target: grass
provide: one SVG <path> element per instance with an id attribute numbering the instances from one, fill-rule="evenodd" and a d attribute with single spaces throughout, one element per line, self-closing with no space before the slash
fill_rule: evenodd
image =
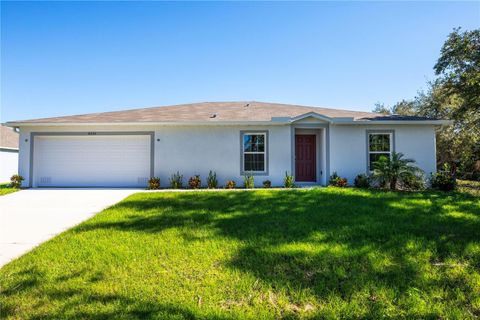
<path id="1" fill-rule="evenodd" d="M 457 186 L 459 191 L 465 193 L 469 193 L 475 196 L 480 196 L 480 181 L 462 180 L 457 180 Z"/>
<path id="2" fill-rule="evenodd" d="M 431 192 L 409 193 L 330 188 L 308 190 L 263 190 L 239 192 L 201 192 L 141 193 L 133 195 L 82 224 L 58 236 L 0 270 L 1 304 L 1 319 L 108 319 L 238 319 L 399 318 L 464 319 L 480 317 L 480 199 L 467 194 Z"/>
<path id="3" fill-rule="evenodd" d="M 19 189 L 10 187 L 10 183 L 0 183 L 0 196 L 1 196 L 12 193 L 18 191 L 19 191 Z"/>

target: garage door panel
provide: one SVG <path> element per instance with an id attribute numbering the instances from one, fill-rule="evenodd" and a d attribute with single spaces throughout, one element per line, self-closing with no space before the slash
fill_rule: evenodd
<path id="1" fill-rule="evenodd" d="M 85 187 L 89 186 L 96 187 L 144 187 L 150 174 L 150 135 L 120 136 L 37 136 L 35 140 L 34 171 L 36 186 L 72 186 Z"/>

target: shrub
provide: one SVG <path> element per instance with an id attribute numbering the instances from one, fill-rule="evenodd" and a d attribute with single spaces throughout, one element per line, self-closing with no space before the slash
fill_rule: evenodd
<path id="1" fill-rule="evenodd" d="M 12 177 L 10 179 L 11 183 L 11 187 L 16 188 L 20 188 L 24 179 L 21 175 L 15 174 L 16 175 L 12 175 Z"/>
<path id="2" fill-rule="evenodd" d="M 345 178 L 342 178 L 338 179 L 335 186 L 340 187 L 347 187 L 348 185 L 348 180 Z"/>
<path id="3" fill-rule="evenodd" d="M 456 187 L 456 180 L 453 174 L 446 170 L 443 170 L 431 175 L 431 184 L 432 188 L 444 191 L 451 191 L 455 189 Z"/>
<path id="4" fill-rule="evenodd" d="M 412 174 L 414 175 L 408 175 L 404 177 L 401 181 L 401 188 L 404 190 L 408 190 L 412 191 L 417 190 L 421 190 L 425 189 L 425 180 L 423 176 L 424 175 L 418 175 Z"/>
<path id="5" fill-rule="evenodd" d="M 271 182 L 270 180 L 266 180 L 264 181 L 263 182 L 263 187 L 266 188 L 271 188 Z"/>
<path id="6" fill-rule="evenodd" d="M 289 175 L 287 171 L 285 173 L 284 183 L 284 187 L 287 188 L 294 188 L 295 186 L 294 181 L 294 177 L 293 175 Z"/>
<path id="7" fill-rule="evenodd" d="M 160 178 L 156 177 L 153 177 L 148 180 L 148 189 L 153 190 L 159 189 L 160 187 Z"/>
<path id="8" fill-rule="evenodd" d="M 208 176 L 207 179 L 207 187 L 210 189 L 219 187 L 218 186 L 218 181 L 216 176 L 216 172 L 214 172 L 210 171 Z"/>
<path id="9" fill-rule="evenodd" d="M 245 175 L 244 178 L 244 188 L 249 189 L 254 188 L 254 177 L 251 175 Z"/>
<path id="10" fill-rule="evenodd" d="M 199 189 L 201 186 L 201 180 L 199 175 L 195 175 L 195 176 L 190 177 L 188 182 L 189 188 L 194 189 Z"/>
<path id="11" fill-rule="evenodd" d="M 348 184 L 348 182 L 346 178 L 343 178 L 339 176 L 338 175 L 335 171 L 330 177 L 329 181 L 329 185 L 339 187 L 346 187 Z"/>
<path id="12" fill-rule="evenodd" d="M 365 174 L 361 174 L 357 175 L 354 181 L 354 186 L 358 188 L 368 188 L 371 186 L 370 183 L 370 177 Z"/>
<path id="13" fill-rule="evenodd" d="M 373 173 L 373 178 L 383 187 L 388 187 L 392 190 L 396 190 L 398 185 L 402 185 L 403 181 L 406 180 L 413 181 L 414 177 L 423 174 L 422 170 L 415 166 L 415 160 L 411 159 L 403 159 L 403 153 L 392 152 L 391 157 L 381 156 L 378 161 L 373 163 L 374 172 Z"/>
<path id="14" fill-rule="evenodd" d="M 232 180 L 230 180 L 226 182 L 225 187 L 227 189 L 234 189 L 236 186 L 236 182 Z"/>
<path id="15" fill-rule="evenodd" d="M 330 185 L 334 185 L 339 178 L 340 178 L 336 172 L 337 171 L 333 172 L 329 179 L 329 180 L 328 184 Z"/>
<path id="16" fill-rule="evenodd" d="M 171 188 L 175 189 L 179 189 L 183 187 L 183 175 L 179 175 L 181 174 L 177 171 L 177 173 L 172 174 L 171 178 L 169 179 L 170 185 Z"/>

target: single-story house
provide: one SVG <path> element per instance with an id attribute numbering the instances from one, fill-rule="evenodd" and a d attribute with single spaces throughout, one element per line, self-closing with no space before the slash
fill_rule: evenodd
<path id="1" fill-rule="evenodd" d="M 0 183 L 9 182 L 12 175 L 16 174 L 18 172 L 19 134 L 12 128 L 0 125 Z"/>
<path id="2" fill-rule="evenodd" d="M 215 171 L 220 184 L 232 179 L 241 185 L 244 174 L 254 175 L 256 185 L 261 185 L 263 180 L 270 180 L 273 185 L 282 185 L 286 172 L 293 175 L 297 184 L 326 185 L 332 172 L 336 172 L 351 183 L 357 174 L 370 172 L 373 162 L 382 155 L 388 155 L 396 151 L 416 160 L 418 166 L 428 174 L 436 171 L 436 152 L 435 131 L 440 126 L 450 124 L 445 120 L 402 116 L 305 106 L 257 102 L 207 102 L 199 103 L 19 121 L 7 122 L 8 126 L 19 128 L 20 134 L 19 173 L 26 179 L 24 185 L 32 187 L 145 187 L 150 176 L 160 177 L 162 186 L 168 186 L 168 178 L 177 171 L 184 176 L 184 182 L 191 176 L 199 174 L 204 182 L 210 170 Z"/>

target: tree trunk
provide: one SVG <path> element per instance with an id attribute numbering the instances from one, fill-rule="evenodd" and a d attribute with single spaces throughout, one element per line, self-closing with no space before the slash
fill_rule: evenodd
<path id="1" fill-rule="evenodd" d="M 392 178 L 390 181 L 390 189 L 392 190 L 396 190 L 397 180 L 396 178 Z"/>

